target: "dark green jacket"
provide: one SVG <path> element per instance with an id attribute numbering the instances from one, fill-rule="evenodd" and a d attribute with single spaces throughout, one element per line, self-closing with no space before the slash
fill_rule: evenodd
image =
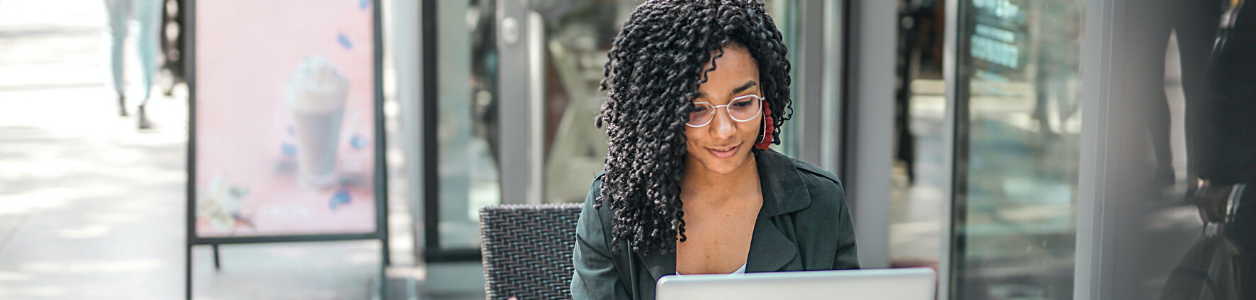
<path id="1" fill-rule="evenodd" d="M 843 188 L 834 175 L 808 163 L 793 159 L 771 150 L 756 153 L 764 201 L 753 231 L 746 272 L 759 272 L 849 269 L 859 268 L 851 217 L 845 201 Z M 613 211 L 606 205 L 600 210 L 592 208 L 601 185 L 600 174 L 593 182 L 583 207 L 577 227 L 577 240 L 573 255 L 575 271 L 571 285 L 572 295 L 575 300 L 596 299 L 654 299 L 656 282 L 661 276 L 676 274 L 675 251 L 665 254 L 643 255 L 630 251 L 625 241 L 620 241 L 618 247 L 610 246 Z"/>

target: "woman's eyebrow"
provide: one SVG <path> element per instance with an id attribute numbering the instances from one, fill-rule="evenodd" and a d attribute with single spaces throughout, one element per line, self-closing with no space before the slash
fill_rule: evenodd
<path id="1" fill-rule="evenodd" d="M 748 89 L 751 87 L 758 85 L 756 81 L 752 79 L 748 81 L 740 86 L 734 89 L 730 92 L 729 97 L 731 97 Z M 707 98 L 709 96 L 699 90 L 696 95 L 695 99 L 702 98 Z"/>
<path id="2" fill-rule="evenodd" d="M 754 80 L 750 80 L 745 83 L 737 88 L 733 89 L 729 96 L 731 96 L 730 97 L 734 95 L 742 92 L 758 84 Z"/>

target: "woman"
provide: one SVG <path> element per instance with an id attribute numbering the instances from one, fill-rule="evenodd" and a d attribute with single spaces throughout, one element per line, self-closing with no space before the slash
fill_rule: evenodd
<path id="1" fill-rule="evenodd" d="M 592 183 L 580 217 L 574 254 L 575 272 L 571 286 L 573 299 L 654 299 L 656 280 L 665 275 L 848 269 L 858 268 L 853 228 L 840 183 L 831 173 L 768 149 L 768 143 L 779 143 L 780 126 L 790 117 L 790 67 L 780 33 L 760 2 L 752 0 L 657 0 L 640 5 L 628 19 L 610 51 L 602 87 L 609 95 L 596 122 L 607 129 L 609 149 L 603 172 Z"/>

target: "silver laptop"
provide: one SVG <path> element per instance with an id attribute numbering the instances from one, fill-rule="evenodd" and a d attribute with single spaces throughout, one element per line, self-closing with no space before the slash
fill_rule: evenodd
<path id="1" fill-rule="evenodd" d="M 741 275 L 702 275 L 664 276 L 657 283 L 657 300 L 721 299 L 728 300 L 754 299 L 847 300 L 928 300 L 935 299 L 936 276 L 933 270 L 928 268 L 894 269 L 753 273 Z"/>

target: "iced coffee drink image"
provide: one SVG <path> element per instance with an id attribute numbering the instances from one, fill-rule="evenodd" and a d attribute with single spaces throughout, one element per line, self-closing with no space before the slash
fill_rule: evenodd
<path id="1" fill-rule="evenodd" d="M 302 61 L 296 71 L 289 80 L 286 92 L 286 103 L 292 114 L 296 145 L 298 179 L 302 186 L 314 189 L 324 189 L 336 186 L 339 180 L 335 171 L 339 141 L 349 84 L 347 80 L 337 68 L 324 58 L 317 56 L 311 56 Z"/>

